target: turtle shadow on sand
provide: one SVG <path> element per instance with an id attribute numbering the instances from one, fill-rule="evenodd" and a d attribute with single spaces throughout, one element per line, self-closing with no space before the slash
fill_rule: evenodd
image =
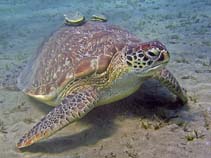
<path id="1" fill-rule="evenodd" d="M 65 134 L 68 136 L 59 136 L 52 138 L 48 138 L 47 140 L 37 143 L 25 148 L 21 149 L 22 152 L 26 151 L 34 153 L 40 152 L 45 153 L 60 153 L 66 151 L 75 149 L 82 146 L 87 146 L 92 145 L 96 143 L 100 140 L 104 138 L 108 137 L 115 133 L 118 127 L 119 126 L 114 123 L 114 119 L 119 116 L 124 116 L 125 119 L 135 117 L 146 118 L 150 120 L 153 118 L 151 117 L 155 115 L 159 116 L 159 111 L 161 107 L 172 112 L 177 115 L 182 111 L 188 110 L 188 106 L 182 106 L 179 102 L 175 102 L 174 97 L 169 91 L 161 86 L 158 82 L 153 80 L 149 80 L 144 83 L 139 91 L 125 99 L 108 105 L 101 106 L 96 108 L 90 112 L 83 118 L 79 121 L 93 125 L 89 128 L 81 132 L 71 135 Z M 51 109 L 49 107 L 45 108 L 37 106 L 46 113 Z M 171 119 L 171 116 L 166 116 L 170 118 L 165 118 L 164 119 L 162 115 L 160 118 L 164 120 L 167 119 Z M 192 118 L 188 118 L 191 120 Z"/>

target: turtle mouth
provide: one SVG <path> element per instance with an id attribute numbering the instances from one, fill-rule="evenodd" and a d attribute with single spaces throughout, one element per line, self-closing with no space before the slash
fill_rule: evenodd
<path id="1" fill-rule="evenodd" d="M 169 61 L 163 61 L 165 62 L 154 64 L 153 66 L 153 64 L 149 67 L 142 70 L 141 74 L 143 74 L 143 76 L 149 76 L 154 74 L 155 72 L 160 70 L 164 68 L 168 62 Z"/>
<path id="2" fill-rule="evenodd" d="M 151 66 L 149 69 L 154 70 L 160 68 L 158 67 L 162 67 L 162 68 L 166 66 L 169 61 L 168 60 L 164 60 L 164 61 L 158 63 Z M 156 61 L 155 62 L 159 61 L 159 59 Z"/>
<path id="3" fill-rule="evenodd" d="M 165 67 L 162 65 L 156 65 L 152 66 L 149 70 L 155 70 L 161 67 Z"/>
<path id="4" fill-rule="evenodd" d="M 147 69 L 150 71 L 155 70 L 156 70 L 160 68 L 163 68 L 165 66 L 164 63 L 162 64 L 158 64 L 154 65 Z M 167 63 L 167 62 L 166 61 L 166 63 Z"/>

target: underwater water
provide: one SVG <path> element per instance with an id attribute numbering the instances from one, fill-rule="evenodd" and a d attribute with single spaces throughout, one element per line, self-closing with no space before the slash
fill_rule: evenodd
<path id="1" fill-rule="evenodd" d="M 171 59 L 167 67 L 176 77 L 180 83 L 187 91 L 189 101 L 187 105 L 183 107 L 173 108 L 167 108 L 163 105 L 169 106 L 174 105 L 172 98 L 158 83 L 151 84 L 147 83 L 134 95 L 124 100 L 108 105 L 97 108 L 89 113 L 85 118 L 66 127 L 47 140 L 41 142 L 21 151 L 16 148 L 16 144 L 20 137 L 45 115 L 51 108 L 24 95 L 22 92 L 15 90 L 0 89 L 0 158 L 8 157 L 39 157 L 43 158 L 47 157 L 96 158 L 101 157 L 110 158 L 169 157 L 173 158 L 180 157 L 187 157 L 208 158 L 211 154 L 211 34 L 211 0 L 205 0 L 118 0 L 114 1 L 110 0 L 83 0 L 6 0 L 0 0 L 0 80 L 15 67 L 26 61 L 34 54 L 45 39 L 62 25 L 64 20 L 64 14 L 79 12 L 88 18 L 94 14 L 104 14 L 108 19 L 108 23 L 114 24 L 126 29 L 137 36 L 143 41 L 158 40 L 165 44 L 170 53 Z"/>

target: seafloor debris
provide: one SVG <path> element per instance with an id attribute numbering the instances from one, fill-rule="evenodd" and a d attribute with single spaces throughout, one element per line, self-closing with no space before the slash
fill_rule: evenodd
<path id="1" fill-rule="evenodd" d="M 1 119 L 0 122 L 0 133 L 6 134 L 7 132 L 7 130 L 5 124 Z"/>
<path id="2" fill-rule="evenodd" d="M 193 132 L 188 133 L 185 137 L 187 141 L 192 141 L 196 139 L 204 138 L 205 135 L 201 133 L 196 130 L 191 131 Z"/>
<path id="3" fill-rule="evenodd" d="M 211 117 L 208 110 L 207 110 L 203 112 L 204 122 L 204 126 L 208 131 L 211 127 Z"/>

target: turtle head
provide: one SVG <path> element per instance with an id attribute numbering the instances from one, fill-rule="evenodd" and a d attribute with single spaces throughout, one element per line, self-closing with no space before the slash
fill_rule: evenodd
<path id="1" fill-rule="evenodd" d="M 143 43 L 139 45 L 139 46 L 135 48 L 129 46 L 125 55 L 126 59 L 126 62 L 128 66 L 130 71 L 134 72 L 138 75 L 143 76 L 151 76 L 156 71 L 158 71 L 165 67 L 169 60 L 169 54 L 166 48 L 163 44 L 158 41 L 150 41 L 152 42 Z"/>

